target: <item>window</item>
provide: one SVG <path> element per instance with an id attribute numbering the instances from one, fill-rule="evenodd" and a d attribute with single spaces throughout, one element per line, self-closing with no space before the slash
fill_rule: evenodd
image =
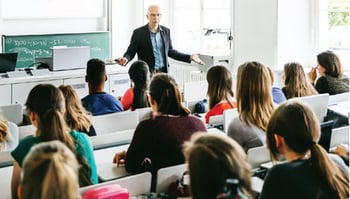
<path id="1" fill-rule="evenodd" d="M 345 69 L 348 73 L 350 70 L 350 29 L 350 15 L 349 17 L 350 9 L 350 0 L 319 0 L 319 49 L 328 49 L 332 50 L 338 54 L 341 61 Z"/>
<path id="2" fill-rule="evenodd" d="M 187 52 L 213 52 L 230 54 L 230 46 L 229 37 L 232 33 L 232 19 L 231 12 L 233 4 L 231 0 L 218 0 L 214 1 L 210 0 L 177 0 L 173 2 L 174 11 L 173 26 L 173 32 L 174 34 L 173 39 L 177 49 Z"/>

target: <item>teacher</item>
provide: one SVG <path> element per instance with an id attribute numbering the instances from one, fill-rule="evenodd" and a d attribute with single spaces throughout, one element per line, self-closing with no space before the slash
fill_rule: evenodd
<path id="1" fill-rule="evenodd" d="M 173 48 L 170 35 L 170 29 L 164 26 L 159 25 L 161 16 L 162 16 L 160 7 L 157 5 L 151 5 L 148 9 L 147 15 L 146 16 L 149 22 L 145 25 L 134 30 L 131 39 L 131 41 L 127 50 L 122 57 L 115 60 L 119 65 L 125 66 L 128 62 L 133 59 L 137 52 L 138 59 L 145 61 L 148 65 L 151 73 L 163 72 L 167 73 L 169 65 L 168 56 L 176 60 L 185 62 L 189 63 L 192 61 L 199 64 L 204 64 L 204 62 L 199 58 L 198 54 L 193 54 L 191 55 L 179 52 Z"/>

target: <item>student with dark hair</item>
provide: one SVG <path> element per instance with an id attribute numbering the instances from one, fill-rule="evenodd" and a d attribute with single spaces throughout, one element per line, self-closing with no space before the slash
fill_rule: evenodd
<path id="1" fill-rule="evenodd" d="M 319 123 L 315 115 L 310 108 L 299 102 L 286 102 L 280 105 L 272 115 L 267 128 L 267 144 L 273 161 L 279 160 L 279 154 L 284 156 L 287 162 L 274 165 L 269 171 L 265 179 L 260 198 L 265 199 L 284 198 L 288 199 L 303 198 L 313 199 L 324 198 L 337 198 L 341 199 L 349 197 L 349 180 L 348 176 L 341 167 L 332 160 L 322 146 L 318 144 L 321 132 Z"/>
<path id="2" fill-rule="evenodd" d="M 207 112 L 205 117 L 206 123 L 209 123 L 209 117 L 217 115 L 222 115 L 225 109 L 230 109 L 238 107 L 236 103 L 233 99 L 234 95 L 232 87 L 232 75 L 230 71 L 224 66 L 217 65 L 219 66 L 211 66 L 207 73 L 207 77 L 208 87 L 207 94 L 209 101 L 209 111 Z"/>
<path id="3" fill-rule="evenodd" d="M 67 124 L 70 128 L 80 132 L 84 132 L 85 133 L 89 136 L 96 136 L 96 132 L 93 126 L 91 121 L 91 117 L 90 113 L 88 113 L 82 105 L 81 101 L 73 87 L 69 85 L 60 85 L 59 88 L 63 94 L 65 99 L 65 103 L 66 107 L 65 116 Z"/>
<path id="4" fill-rule="evenodd" d="M 126 91 L 121 99 L 121 102 L 125 111 L 130 109 L 133 110 L 139 108 L 149 107 L 149 105 L 146 92 L 147 90 L 149 78 L 149 71 L 147 63 L 143 61 L 139 60 L 140 61 L 135 61 L 130 67 L 128 71 L 129 76 L 133 85 Z"/>
<path id="5" fill-rule="evenodd" d="M 203 122 L 196 117 L 191 115 L 189 110 L 181 104 L 181 94 L 173 78 L 164 73 L 160 73 L 154 75 L 151 81 L 149 91 L 149 100 L 154 114 L 153 118 L 140 122 L 136 128 L 130 145 L 128 149 L 127 153 L 123 152 L 115 154 L 114 162 L 116 163 L 125 158 L 125 164 L 126 170 L 132 173 L 137 173 L 145 171 L 150 171 L 154 174 L 160 168 L 184 163 L 185 161 L 182 151 L 182 146 L 185 141 L 190 139 L 190 137 L 197 131 L 206 132 L 206 128 Z"/>
<path id="6" fill-rule="evenodd" d="M 296 97 L 301 97 L 313 95 L 317 95 L 318 93 L 315 89 L 307 80 L 305 73 L 301 64 L 294 62 L 289 62 L 284 65 L 284 71 L 282 77 L 284 81 L 284 86 L 282 90 L 286 97 L 288 99 Z"/>
<path id="7" fill-rule="evenodd" d="M 87 135 L 84 133 L 70 130 L 66 123 L 64 118 L 65 106 L 64 98 L 62 92 L 54 86 L 50 84 L 39 84 L 32 89 L 29 94 L 25 106 L 26 104 L 29 119 L 36 128 L 35 135 L 29 136 L 21 140 L 17 147 L 11 154 L 14 159 L 14 163 L 11 186 L 13 198 L 17 198 L 17 190 L 20 180 L 20 175 L 22 168 L 24 159 L 34 145 L 45 142 L 54 140 L 58 140 L 65 144 L 75 155 L 80 165 L 79 174 L 79 181 L 81 186 L 84 186 L 98 183 L 97 171 L 92 146 Z"/>
<path id="8" fill-rule="evenodd" d="M 339 58 L 334 52 L 330 51 L 324 51 L 317 55 L 317 59 L 318 65 L 312 68 L 308 75 L 310 82 L 315 85 L 316 90 L 320 93 L 329 93 L 330 95 L 341 94 L 339 93 L 349 92 L 349 78 L 343 74 L 343 68 Z M 317 74 L 316 73 L 316 68 L 320 76 L 316 81 Z"/>
<path id="9" fill-rule="evenodd" d="M 88 95 L 82 99 L 82 103 L 86 110 L 92 113 L 92 115 L 99 115 L 117 112 L 122 112 L 123 110 L 121 103 L 113 96 L 105 92 L 104 91 L 105 82 L 107 78 L 105 67 L 105 63 L 101 60 L 97 59 L 92 59 L 87 62 L 86 76 L 84 80 L 88 83 L 89 91 L 89 95 Z"/>
<path id="10" fill-rule="evenodd" d="M 80 195 L 78 190 L 79 188 L 78 173 L 79 165 L 72 151 L 64 144 L 58 141 L 51 141 L 38 144 L 32 148 L 26 157 L 23 163 L 23 176 L 18 191 L 19 199 L 33 199 L 31 198 L 40 199 L 79 199 Z"/>
<path id="11" fill-rule="evenodd" d="M 252 198 L 252 193 L 251 170 L 245 153 L 241 146 L 235 141 L 227 137 L 213 134 L 194 134 L 190 141 L 185 143 L 184 148 L 184 153 L 188 167 L 191 195 L 193 199 L 221 199 L 238 198 L 245 199 Z"/>

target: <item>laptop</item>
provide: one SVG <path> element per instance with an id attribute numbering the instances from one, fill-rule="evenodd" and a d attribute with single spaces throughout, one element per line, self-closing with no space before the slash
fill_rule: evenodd
<path id="1" fill-rule="evenodd" d="M 54 48 L 52 49 L 53 57 L 53 63 L 51 69 L 53 71 L 69 70 L 74 69 L 79 69 L 86 68 L 86 63 L 89 61 L 90 57 L 90 47 L 82 46 L 80 47 L 72 47 Z"/>
<path id="2" fill-rule="evenodd" d="M 320 123 L 322 123 L 327 114 L 328 105 L 329 99 L 329 94 L 327 93 L 323 94 L 321 94 L 309 96 L 293 98 L 292 98 L 287 101 L 298 101 L 303 103 L 307 105 L 315 114 Z"/>
<path id="3" fill-rule="evenodd" d="M 16 65 L 18 53 L 0 53 L 0 73 L 5 73 L 10 71 L 14 71 L 16 67 Z"/>

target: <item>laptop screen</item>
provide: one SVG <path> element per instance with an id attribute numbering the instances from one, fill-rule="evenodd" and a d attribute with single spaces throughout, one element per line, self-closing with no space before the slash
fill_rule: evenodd
<path id="1" fill-rule="evenodd" d="M 17 57 L 18 53 L 0 53 L 0 73 L 5 73 L 10 71 L 14 71 L 16 67 Z"/>

